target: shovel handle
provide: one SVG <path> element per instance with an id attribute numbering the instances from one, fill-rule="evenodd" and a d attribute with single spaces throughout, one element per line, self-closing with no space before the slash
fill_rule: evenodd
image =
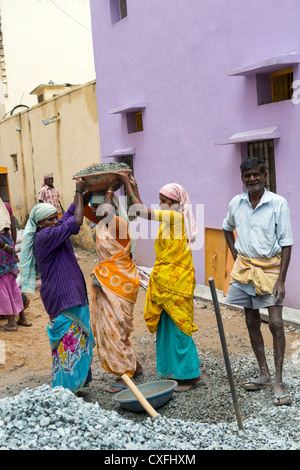
<path id="1" fill-rule="evenodd" d="M 151 417 L 155 418 L 158 414 L 154 408 L 149 403 L 141 392 L 129 377 L 128 375 L 124 374 L 121 377 L 122 379 L 130 389 L 140 403 L 148 413 Z"/>

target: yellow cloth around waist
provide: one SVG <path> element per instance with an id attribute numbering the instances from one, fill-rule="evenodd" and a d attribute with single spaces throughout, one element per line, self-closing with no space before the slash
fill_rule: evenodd
<path id="1" fill-rule="evenodd" d="M 247 284 L 251 282 L 255 289 L 256 294 L 261 295 L 272 294 L 274 286 L 279 276 L 281 263 L 281 254 L 279 254 L 274 257 L 267 259 L 258 259 L 248 258 L 238 254 L 238 256 L 233 267 L 231 274 L 231 283 L 237 281 L 243 284 Z"/>

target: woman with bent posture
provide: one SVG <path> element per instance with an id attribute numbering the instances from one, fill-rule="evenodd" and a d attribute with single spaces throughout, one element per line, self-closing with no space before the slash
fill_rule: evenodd
<path id="1" fill-rule="evenodd" d="M 76 182 L 76 189 L 74 201 L 60 220 L 57 210 L 53 205 L 46 203 L 37 204 L 32 210 L 25 228 L 22 243 L 20 269 L 22 280 L 22 288 L 24 292 L 34 293 L 34 282 L 37 270 L 41 277 L 41 283 L 40 294 L 49 318 L 47 330 L 52 352 L 52 387 L 61 386 L 77 393 L 91 381 L 92 348 L 94 344 L 94 340 L 90 323 L 90 316 L 86 286 L 83 274 L 79 266 L 69 237 L 78 233 L 83 222 L 84 204 L 83 192 L 86 183 L 79 178 Z"/>

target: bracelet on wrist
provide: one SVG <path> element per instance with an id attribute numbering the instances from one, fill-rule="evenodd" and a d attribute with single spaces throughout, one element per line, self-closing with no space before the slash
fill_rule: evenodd
<path id="1" fill-rule="evenodd" d="M 132 184 L 132 188 L 137 187 L 137 183 L 133 185 Z"/>
<path id="2" fill-rule="evenodd" d="M 84 190 L 75 190 L 75 193 L 81 193 L 82 195 L 83 191 Z"/>
<path id="3" fill-rule="evenodd" d="M 132 195 L 128 198 L 131 199 L 136 195 L 133 193 L 134 194 L 130 194 Z"/>

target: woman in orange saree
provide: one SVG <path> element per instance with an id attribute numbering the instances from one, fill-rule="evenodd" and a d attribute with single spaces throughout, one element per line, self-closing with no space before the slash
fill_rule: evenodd
<path id="1" fill-rule="evenodd" d="M 115 214 L 120 214 L 118 201 L 111 188 L 106 192 L 93 193 L 91 204 L 93 215 L 91 215 L 91 208 L 85 210 L 85 216 L 97 224 L 94 229 L 94 238 L 99 262 L 91 275 L 92 279 L 91 294 L 91 322 L 99 356 L 104 370 L 120 377 L 126 373 L 130 378 L 143 372 L 141 367 L 136 358 L 130 339 L 130 335 L 133 329 L 133 313 L 139 289 L 139 279 L 136 267 L 132 261 L 130 251 L 131 241 L 127 219 L 125 221 L 126 213 L 122 213 L 123 217 Z M 120 390 L 121 384 L 111 384 L 105 387 L 106 391 L 115 392 Z"/>

